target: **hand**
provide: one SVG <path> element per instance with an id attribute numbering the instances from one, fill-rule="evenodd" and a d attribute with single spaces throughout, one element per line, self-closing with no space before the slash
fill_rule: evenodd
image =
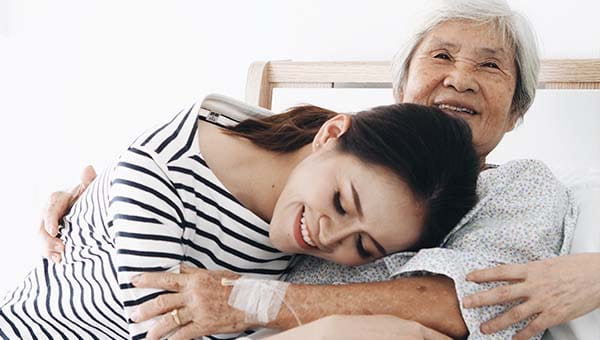
<path id="1" fill-rule="evenodd" d="M 181 274 L 171 273 L 145 273 L 133 278 L 132 282 L 136 288 L 156 288 L 174 292 L 161 295 L 154 299 L 140 305 L 130 318 L 135 322 L 141 322 L 163 314 L 147 334 L 145 339 L 159 339 L 172 331 L 177 330 L 168 339 L 190 339 L 202 336 L 220 333 L 240 332 L 254 326 L 245 323 L 245 313 L 228 305 L 228 300 L 232 287 L 221 285 L 221 278 L 236 279 L 239 275 L 225 271 L 210 271 L 202 269 L 181 266 Z M 170 312 L 176 309 L 178 310 L 178 316 L 181 326 L 179 327 Z"/>
<path id="2" fill-rule="evenodd" d="M 88 186 L 96 177 L 96 172 L 92 166 L 87 166 L 83 171 L 81 175 L 81 183 L 74 188 L 71 192 L 64 192 L 60 191 L 52 193 L 43 214 L 38 233 L 42 244 L 44 257 L 49 259 L 56 263 L 61 262 L 61 255 L 64 250 L 64 244 L 61 239 L 57 238 L 60 220 L 66 215 L 73 204 L 85 190 Z"/>
<path id="3" fill-rule="evenodd" d="M 345 339 L 349 340 L 358 339 L 379 339 L 384 340 L 389 339 L 418 340 L 450 340 L 451 338 L 416 322 L 402 319 L 389 315 L 335 315 L 322 318 L 302 326 L 291 329 L 287 331 L 268 338 L 265 340 L 275 340 L 316 339 L 320 340 L 339 339 Z"/>
<path id="4" fill-rule="evenodd" d="M 520 300 L 524 301 L 503 314 L 481 325 L 481 331 L 486 334 L 496 332 L 522 320 L 535 316 L 532 321 L 513 338 L 516 339 L 528 339 L 538 333 L 550 327 L 569 321 L 600 307 L 600 253 L 589 253 L 556 257 L 526 264 L 506 265 L 472 272 L 467 276 L 467 280 L 476 282 L 505 281 L 510 281 L 514 283 L 472 295 L 464 299 L 463 306 L 469 308 L 505 303 Z"/>

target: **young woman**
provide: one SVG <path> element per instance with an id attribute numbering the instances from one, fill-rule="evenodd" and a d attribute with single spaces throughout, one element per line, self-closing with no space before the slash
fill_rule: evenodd
<path id="1" fill-rule="evenodd" d="M 352 115 L 340 114 L 313 106 L 296 107 L 284 113 L 257 120 L 246 120 L 232 127 L 218 125 L 218 113 L 212 113 L 195 106 L 181 112 L 170 122 L 141 136 L 122 154 L 117 163 L 94 181 L 64 219 L 60 235 L 66 245 L 62 264 L 51 264 L 46 260 L 27 276 L 23 284 L 7 295 L 0 310 L 0 336 L 11 338 L 143 338 L 154 320 L 137 323 L 129 321 L 136 307 L 165 293 L 155 289 L 136 288 L 130 281 L 136 274 L 157 271 L 178 271 L 181 264 L 214 270 L 221 269 L 262 278 L 276 279 L 288 269 L 293 254 L 307 254 L 350 265 L 362 264 L 397 251 L 436 246 L 476 201 L 476 182 L 479 169 L 479 160 L 471 142 L 468 124 L 437 109 L 413 104 L 397 104 L 378 107 Z"/>

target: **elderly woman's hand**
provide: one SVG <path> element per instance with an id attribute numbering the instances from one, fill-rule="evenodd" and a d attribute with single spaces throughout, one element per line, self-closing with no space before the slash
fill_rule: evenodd
<path id="1" fill-rule="evenodd" d="M 60 221 L 68 212 L 73 204 L 85 190 L 88 186 L 96 177 L 96 172 L 92 166 L 87 166 L 83 171 L 81 175 L 81 183 L 69 192 L 58 191 L 51 194 L 43 214 L 38 233 L 40 238 L 43 256 L 56 263 L 61 262 L 61 255 L 64 250 L 64 244 L 62 240 L 57 237 Z"/>
<path id="2" fill-rule="evenodd" d="M 171 273 L 145 273 L 135 277 L 132 281 L 136 288 L 156 288 L 174 292 L 161 295 L 154 299 L 140 305 L 131 317 L 134 322 L 141 322 L 162 315 L 147 334 L 146 339 L 160 339 L 171 332 L 176 331 L 168 339 L 190 339 L 211 334 L 239 332 L 254 326 L 245 323 L 245 313 L 228 306 L 228 300 L 232 287 L 221 285 L 222 278 L 235 279 L 240 275 L 225 271 L 211 271 L 183 266 L 181 266 L 181 274 Z M 176 309 L 176 316 L 170 313 Z"/>
<path id="3" fill-rule="evenodd" d="M 357 339 L 377 339 L 382 340 L 391 339 L 418 340 L 449 340 L 452 339 L 436 331 L 426 327 L 416 322 L 402 319 L 389 315 L 334 315 L 323 318 L 317 320 L 300 327 L 295 328 L 268 338 L 266 340 L 293 340 L 308 339 L 323 340 L 344 339 L 348 340 Z"/>
<path id="4" fill-rule="evenodd" d="M 471 272 L 466 279 L 474 282 L 509 281 L 514 283 L 472 295 L 464 299 L 463 304 L 465 308 L 470 308 L 498 304 L 520 300 L 525 300 L 507 312 L 485 323 L 481 327 L 482 333 L 494 333 L 522 320 L 535 316 L 528 326 L 517 334 L 513 339 L 527 339 L 548 328 L 574 319 L 600 307 L 600 253 L 590 253 L 557 257 L 525 264 L 507 265 Z"/>

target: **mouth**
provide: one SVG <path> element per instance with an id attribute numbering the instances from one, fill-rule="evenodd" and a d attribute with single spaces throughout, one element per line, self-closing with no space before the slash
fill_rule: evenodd
<path id="1" fill-rule="evenodd" d="M 479 114 L 476 110 L 471 107 L 462 104 L 456 103 L 449 103 L 441 102 L 443 103 L 438 103 L 434 104 L 434 106 L 451 115 L 463 115 L 474 116 L 478 114 Z"/>
<path id="2" fill-rule="evenodd" d="M 315 243 L 311 237 L 309 229 L 306 223 L 305 212 L 305 207 L 303 206 L 297 216 L 295 221 L 294 228 L 294 237 L 299 246 L 303 249 L 317 249 Z"/>

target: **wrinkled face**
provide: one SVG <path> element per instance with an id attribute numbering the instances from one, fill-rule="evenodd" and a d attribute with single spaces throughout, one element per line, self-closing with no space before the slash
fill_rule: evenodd
<path id="1" fill-rule="evenodd" d="M 412 199 L 412 194 L 403 182 L 387 169 L 379 166 L 366 165 L 355 157 L 335 150 L 335 140 L 330 140 L 304 159 L 293 171 L 276 204 L 271 222 L 270 238 L 274 246 L 284 252 L 306 254 L 316 256 L 342 264 L 355 265 L 366 263 L 384 255 L 409 248 L 415 244 L 421 232 L 423 220 L 421 207 Z"/>
<path id="2" fill-rule="evenodd" d="M 511 105 L 516 85 L 517 74 L 513 51 L 503 40 L 501 35 L 491 26 L 465 21 L 449 21 L 440 24 L 428 34 L 417 48 L 411 60 L 407 79 L 397 99 L 403 102 L 437 106 L 447 113 L 464 118 L 472 128 L 474 144 L 479 155 L 485 157 L 500 141 L 505 133 L 512 129 L 516 121 L 515 115 L 511 115 Z"/>

